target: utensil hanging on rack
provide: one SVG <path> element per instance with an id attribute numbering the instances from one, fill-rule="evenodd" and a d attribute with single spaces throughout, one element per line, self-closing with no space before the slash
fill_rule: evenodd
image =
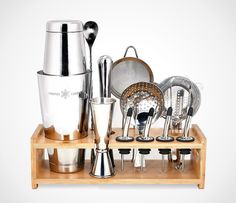
<path id="1" fill-rule="evenodd" d="M 148 64 L 138 58 L 138 55 L 136 50 L 134 46 L 128 46 L 126 50 L 123 58 L 120 59 L 115 62 L 111 71 L 111 91 L 114 96 L 118 98 L 120 98 L 124 90 L 130 86 L 131 85 L 138 82 L 153 82 L 153 74 L 151 69 L 148 65 Z M 128 50 L 132 48 L 134 50 L 136 57 L 126 57 Z"/>

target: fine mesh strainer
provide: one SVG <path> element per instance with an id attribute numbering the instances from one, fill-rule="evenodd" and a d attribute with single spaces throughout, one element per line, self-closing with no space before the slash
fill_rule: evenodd
<path id="1" fill-rule="evenodd" d="M 164 97 L 162 92 L 160 88 L 154 84 L 145 82 L 140 82 L 134 84 L 130 86 L 122 93 L 120 101 L 120 107 L 123 114 L 125 116 L 127 112 L 130 107 L 134 109 L 133 120 L 131 121 L 134 126 L 134 124 L 138 125 L 142 125 L 143 128 L 147 118 L 149 110 L 153 107 L 155 110 L 153 118 L 153 124 L 161 115 L 163 110 L 164 102 Z"/>
<path id="2" fill-rule="evenodd" d="M 153 75 L 152 71 L 148 65 L 145 62 L 138 58 L 137 52 L 135 48 L 133 46 L 129 46 L 126 50 L 124 57 L 115 62 L 111 71 L 111 91 L 114 96 L 118 98 L 120 98 L 124 90 L 131 85 L 138 82 L 153 82 Z M 134 50 L 136 57 L 126 57 L 127 51 L 131 48 Z"/>
<path id="3" fill-rule="evenodd" d="M 170 105 L 173 109 L 172 121 L 174 126 L 175 126 L 187 117 L 187 112 L 190 106 L 191 107 L 192 107 L 194 111 L 193 110 L 193 115 L 197 112 L 200 106 L 201 98 L 200 92 L 197 86 L 191 81 L 187 78 L 180 76 L 173 76 L 166 79 L 162 82 L 159 85 L 164 95 L 164 109 L 162 115 L 165 119 L 166 117 L 167 110 Z"/>

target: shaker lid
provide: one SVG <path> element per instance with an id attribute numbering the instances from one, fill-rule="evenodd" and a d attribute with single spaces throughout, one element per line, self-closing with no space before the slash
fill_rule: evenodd
<path id="1" fill-rule="evenodd" d="M 46 27 L 46 31 L 49 32 L 59 32 L 57 33 L 66 32 L 79 32 L 83 31 L 83 25 L 81 21 L 77 20 L 51 20 L 53 21 L 48 21 Z"/>

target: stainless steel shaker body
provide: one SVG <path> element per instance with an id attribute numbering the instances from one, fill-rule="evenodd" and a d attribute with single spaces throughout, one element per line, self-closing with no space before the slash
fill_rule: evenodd
<path id="1" fill-rule="evenodd" d="M 82 138 L 87 136 L 88 126 L 88 110 L 90 90 L 90 83 L 91 71 L 86 70 L 85 55 L 85 50 L 83 38 L 83 24 L 79 21 L 49 21 L 47 24 L 46 43 L 45 50 L 43 71 L 38 71 L 38 79 L 40 100 L 42 117 L 45 135 L 47 138 L 55 140 L 68 141 Z M 48 149 L 49 161 L 51 170 L 56 172 L 67 173 L 79 171 L 83 167 L 85 156 L 85 150 L 76 148 L 70 149 L 62 149 L 56 148 L 54 149 Z"/>
<path id="2" fill-rule="evenodd" d="M 43 73 L 50 75 L 57 75 L 66 76 L 70 75 L 79 74 L 86 72 L 86 60 L 84 39 L 83 30 L 83 26 L 82 22 L 75 20 L 65 21 L 51 21 L 47 22 L 46 29 L 46 36 L 44 58 L 44 62 Z"/>
<path id="3" fill-rule="evenodd" d="M 69 173 L 76 172 L 82 169 L 84 165 L 85 157 L 85 150 L 83 149 L 72 148 L 72 149 L 49 148 L 47 151 L 48 151 L 49 160 L 50 170 L 61 173 Z"/>
<path id="4" fill-rule="evenodd" d="M 87 136 L 88 126 L 88 113 L 89 91 L 90 86 L 89 82 L 91 71 L 86 71 L 88 72 L 82 74 L 74 75 L 68 77 L 54 76 L 45 75 L 42 71 L 38 71 L 38 76 L 39 90 L 40 96 L 41 110 L 45 135 L 47 138 L 55 140 L 73 140 L 82 138 Z"/>

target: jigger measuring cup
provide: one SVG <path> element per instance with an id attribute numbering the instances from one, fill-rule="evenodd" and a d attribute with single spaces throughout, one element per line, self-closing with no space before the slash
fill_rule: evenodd
<path id="1" fill-rule="evenodd" d="M 94 163 L 91 170 L 90 175 L 99 178 L 107 178 L 112 176 L 115 174 L 114 171 L 109 153 L 109 147 L 108 149 L 109 139 L 109 127 L 111 126 L 112 122 L 114 107 L 116 100 L 112 98 L 99 97 L 91 100 L 91 104 L 94 121 L 95 145 L 96 143 L 96 155 Z"/>

